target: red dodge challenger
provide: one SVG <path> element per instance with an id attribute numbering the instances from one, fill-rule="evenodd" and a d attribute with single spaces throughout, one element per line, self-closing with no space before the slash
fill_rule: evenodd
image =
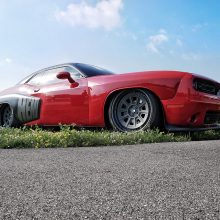
<path id="1" fill-rule="evenodd" d="M 10 127 L 24 125 L 55 126 L 61 124 L 85 127 L 109 127 L 122 132 L 142 130 L 164 126 L 166 130 L 173 131 L 216 129 L 220 129 L 220 84 L 213 80 L 197 75 L 185 72 L 173 71 L 149 71 L 124 74 L 116 74 L 101 68 L 85 64 L 77 63 L 69 63 L 67 64 L 53 66 L 39 71 L 32 74 L 13 87 L 5 90 L 0 93 L 0 125 L 4 127 Z"/>

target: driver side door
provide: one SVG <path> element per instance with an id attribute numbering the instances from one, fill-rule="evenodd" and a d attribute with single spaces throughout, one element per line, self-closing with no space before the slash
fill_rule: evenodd
<path id="1" fill-rule="evenodd" d="M 40 116 L 40 120 L 38 124 L 45 125 L 56 125 L 60 124 L 75 125 L 87 125 L 88 123 L 89 100 L 88 95 L 88 82 L 86 78 L 84 78 L 78 70 L 70 66 L 62 66 L 48 69 L 38 74 L 27 82 L 27 85 L 33 87 L 33 91 L 31 95 L 41 98 L 42 101 L 41 106 Z M 72 78 L 77 82 L 74 86 L 70 84 L 68 80 L 63 80 L 56 77 L 59 72 L 69 72 Z"/>

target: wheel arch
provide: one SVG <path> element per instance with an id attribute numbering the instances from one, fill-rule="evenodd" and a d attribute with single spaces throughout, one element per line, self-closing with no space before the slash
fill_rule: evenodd
<path id="1" fill-rule="evenodd" d="M 150 92 L 154 97 L 157 101 L 160 107 L 159 111 L 160 111 L 162 118 L 160 127 L 163 131 L 165 128 L 166 120 L 164 108 L 162 103 L 160 99 L 153 91 L 148 89 L 149 88 L 137 87 L 132 87 L 130 88 L 123 88 L 115 90 L 109 93 L 105 101 L 104 106 L 104 116 L 105 126 L 108 128 L 112 127 L 111 126 L 109 120 L 108 114 L 108 110 L 110 105 L 110 103 L 113 97 L 114 97 L 121 92 L 124 91 L 138 89 Z"/>
<path id="2" fill-rule="evenodd" d="M 4 103 L 0 103 L 0 113 L 1 113 L 4 107 L 8 105 L 10 106 L 11 105 L 7 102 L 2 102 Z"/>

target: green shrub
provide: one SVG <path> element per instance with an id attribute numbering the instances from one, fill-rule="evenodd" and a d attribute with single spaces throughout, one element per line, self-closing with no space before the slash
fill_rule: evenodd
<path id="1" fill-rule="evenodd" d="M 106 130 L 99 131 L 95 131 L 83 130 L 79 131 L 66 126 L 62 126 L 60 132 L 55 132 L 41 129 L 37 128 L 34 129 L 25 127 L 20 129 L 12 128 L 11 129 L 3 128 L 0 129 L 0 148 L 34 148 L 69 147 L 76 147 L 99 146 L 126 145 L 137 144 L 149 143 L 162 142 L 169 142 L 188 141 L 191 139 L 186 136 L 175 135 L 171 133 L 166 134 L 157 130 L 144 131 L 131 133 L 125 133 L 105 131 Z"/>
<path id="2" fill-rule="evenodd" d="M 39 128 L 30 128 L 24 127 L 19 129 L 17 128 L 0 128 L 0 148 L 41 148 L 64 147 L 78 147 L 101 146 L 128 145 L 132 145 L 148 143 L 169 142 L 180 142 L 194 140 L 215 140 L 220 139 L 220 131 L 214 131 L 196 132 L 189 134 L 177 134 L 160 132 L 159 130 L 154 130 L 144 131 L 129 133 L 125 133 L 115 132 L 103 130 L 99 131 L 81 130 L 80 131 L 70 127 L 66 126 L 61 126 L 59 131 L 55 132 L 53 131 L 43 130 Z"/>
<path id="3" fill-rule="evenodd" d="M 219 130 L 213 131 L 215 130 L 206 130 L 208 131 L 200 132 L 195 132 L 191 134 L 191 137 L 193 141 L 208 140 L 219 140 L 220 138 L 220 132 Z"/>

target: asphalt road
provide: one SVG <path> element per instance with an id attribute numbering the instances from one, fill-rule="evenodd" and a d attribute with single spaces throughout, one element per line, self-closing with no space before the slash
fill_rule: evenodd
<path id="1" fill-rule="evenodd" d="M 209 142 L 174 143 L 116 147 L 57 149 L 42 149 L 0 150 L 0 219 L 57 219 L 153 219 L 220 219 L 220 141 L 211 141 Z"/>

